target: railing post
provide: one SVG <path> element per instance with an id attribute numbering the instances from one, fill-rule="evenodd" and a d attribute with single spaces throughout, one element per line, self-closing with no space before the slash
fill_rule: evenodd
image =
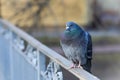
<path id="1" fill-rule="evenodd" d="M 13 80 L 13 60 L 12 62 L 13 58 L 13 54 L 12 50 L 13 44 L 13 34 L 11 30 L 10 32 L 9 40 L 10 44 L 9 49 L 10 50 L 9 54 L 10 58 L 10 74 L 11 72 L 10 76 L 10 80 Z"/>
<path id="2" fill-rule="evenodd" d="M 38 60 L 37 66 L 38 64 L 37 68 L 37 72 L 38 76 L 37 74 L 38 78 L 37 80 L 40 80 L 40 65 L 39 58 L 40 58 L 39 54 L 40 56 L 39 51 L 37 48 L 37 62 Z"/>
<path id="3" fill-rule="evenodd" d="M 41 71 L 45 71 L 46 67 L 46 58 L 44 54 L 40 52 L 39 52 L 38 56 L 39 54 L 39 62 L 38 60 L 39 68 L 38 66 L 39 70 L 38 73 L 39 71 L 38 76 L 41 76 L 39 77 L 40 79 L 38 80 L 43 80 L 43 76 L 41 75 Z"/>

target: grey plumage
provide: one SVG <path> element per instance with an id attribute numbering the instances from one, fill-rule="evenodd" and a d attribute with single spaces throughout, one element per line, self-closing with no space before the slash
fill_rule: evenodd
<path id="1" fill-rule="evenodd" d="M 80 26 L 73 22 L 68 22 L 66 25 L 66 29 L 61 36 L 61 38 L 60 43 L 64 52 L 66 57 L 71 61 L 72 61 L 75 66 L 78 66 L 80 64 L 83 68 L 84 69 L 89 72 L 91 72 L 91 67 L 92 51 L 92 42 L 90 34 L 84 31 Z"/>

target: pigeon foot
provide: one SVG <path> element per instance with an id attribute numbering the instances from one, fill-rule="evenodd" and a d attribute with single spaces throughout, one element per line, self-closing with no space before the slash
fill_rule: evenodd
<path id="1" fill-rule="evenodd" d="M 83 69 L 83 68 L 80 64 L 76 67 L 79 68 Z"/>
<path id="2" fill-rule="evenodd" d="M 76 66 L 75 64 L 72 64 L 69 69 L 73 69 L 77 67 Z"/>

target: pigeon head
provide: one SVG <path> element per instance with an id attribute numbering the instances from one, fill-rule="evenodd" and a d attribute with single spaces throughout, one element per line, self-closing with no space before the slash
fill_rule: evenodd
<path id="1" fill-rule="evenodd" d="M 66 31 L 65 29 L 64 34 L 67 38 L 71 38 L 72 39 L 76 37 L 82 33 L 83 31 L 81 27 L 77 24 L 73 22 L 67 22 L 66 25 Z"/>

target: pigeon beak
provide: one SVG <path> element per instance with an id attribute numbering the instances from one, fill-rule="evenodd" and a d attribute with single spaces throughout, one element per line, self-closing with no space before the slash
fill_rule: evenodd
<path id="1" fill-rule="evenodd" d="M 66 30 L 70 27 L 66 26 Z"/>
<path id="2" fill-rule="evenodd" d="M 67 25 L 66 27 L 66 31 L 70 31 L 70 29 Z"/>

